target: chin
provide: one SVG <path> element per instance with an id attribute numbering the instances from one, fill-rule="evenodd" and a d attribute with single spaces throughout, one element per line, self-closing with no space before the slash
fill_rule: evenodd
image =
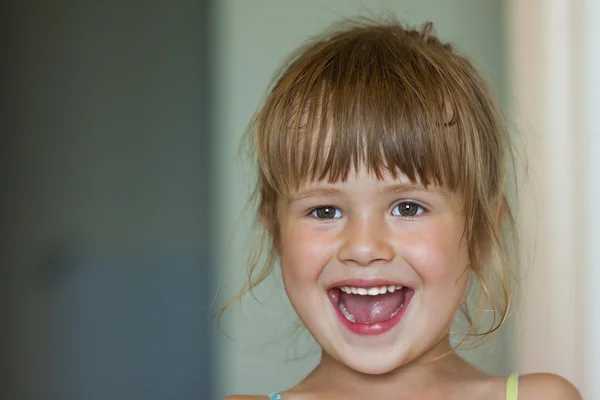
<path id="1" fill-rule="evenodd" d="M 362 360 L 351 364 L 349 363 L 345 364 L 350 368 L 365 375 L 384 375 L 389 373 L 395 370 L 403 365 L 402 363 L 398 363 L 396 360 L 388 362 L 383 362 L 380 360 L 373 359 L 368 361 Z"/>
<path id="2" fill-rule="evenodd" d="M 387 374 L 405 365 L 411 361 L 406 354 L 402 354 L 396 349 L 382 347 L 378 349 L 371 348 L 360 351 L 351 348 L 343 349 L 338 349 L 337 353 L 334 358 L 339 362 L 345 365 L 349 368 L 360 373 L 370 375 L 382 375 Z"/>

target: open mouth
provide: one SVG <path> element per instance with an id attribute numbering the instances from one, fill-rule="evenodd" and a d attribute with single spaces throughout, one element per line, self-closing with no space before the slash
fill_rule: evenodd
<path id="1" fill-rule="evenodd" d="M 401 312 L 407 305 L 413 293 L 413 289 L 395 284 L 374 286 L 356 286 L 346 285 L 330 288 L 328 295 L 333 304 L 338 310 L 343 323 L 356 333 L 371 334 L 379 334 L 392 328 L 399 321 Z"/>

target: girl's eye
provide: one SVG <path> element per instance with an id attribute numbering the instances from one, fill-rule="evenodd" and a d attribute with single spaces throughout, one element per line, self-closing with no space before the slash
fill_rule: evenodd
<path id="1" fill-rule="evenodd" d="M 416 203 L 406 201 L 408 202 L 402 202 L 395 206 L 392 212 L 393 215 L 403 217 L 410 218 L 415 217 L 421 214 L 425 211 L 423 207 Z"/>
<path id="2" fill-rule="evenodd" d="M 341 218 L 342 214 L 340 210 L 336 209 L 335 207 L 331 207 L 327 206 L 328 207 L 321 207 L 314 209 L 311 213 L 311 215 L 319 219 L 323 220 L 327 220 L 332 219 Z"/>

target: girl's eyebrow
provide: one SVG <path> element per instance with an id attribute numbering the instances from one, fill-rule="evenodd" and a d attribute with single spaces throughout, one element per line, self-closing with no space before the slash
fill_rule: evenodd
<path id="1" fill-rule="evenodd" d="M 384 194 L 400 194 L 406 192 L 410 192 L 419 191 L 423 192 L 434 193 L 444 195 L 448 195 L 447 191 L 440 187 L 435 186 L 431 185 L 428 188 L 420 184 L 408 183 L 403 183 L 399 184 L 387 186 L 380 191 Z"/>
<path id="2" fill-rule="evenodd" d="M 290 201 L 299 201 L 307 198 L 314 197 L 332 197 L 341 195 L 342 191 L 338 189 L 334 188 L 329 188 L 326 187 L 322 188 L 312 188 L 301 191 L 289 197 Z"/>
<path id="3" fill-rule="evenodd" d="M 443 188 L 434 186 L 432 185 L 426 188 L 425 186 L 419 184 L 409 183 L 403 183 L 387 186 L 381 189 L 381 194 L 399 194 L 418 191 L 423 192 L 435 193 L 443 195 L 449 194 Z M 298 201 L 313 197 L 333 197 L 342 195 L 342 190 L 330 187 L 316 187 L 303 190 L 289 197 L 289 201 Z"/>

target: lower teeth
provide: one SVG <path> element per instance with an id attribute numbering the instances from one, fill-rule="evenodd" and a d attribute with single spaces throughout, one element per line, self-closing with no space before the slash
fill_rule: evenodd
<path id="1" fill-rule="evenodd" d="M 403 305 L 403 303 L 391 314 L 390 319 L 392 318 L 399 312 Z"/>
<path id="2" fill-rule="evenodd" d="M 351 322 L 355 323 L 356 322 L 354 316 L 348 312 L 343 302 L 339 302 L 339 307 L 341 311 L 345 318 Z"/>
<path id="3" fill-rule="evenodd" d="M 356 323 L 356 321 L 354 317 L 346 308 L 343 302 L 339 301 L 339 308 L 342 313 L 347 320 L 351 322 Z M 389 316 L 388 320 L 392 318 L 399 312 L 403 305 L 403 303 Z"/>

